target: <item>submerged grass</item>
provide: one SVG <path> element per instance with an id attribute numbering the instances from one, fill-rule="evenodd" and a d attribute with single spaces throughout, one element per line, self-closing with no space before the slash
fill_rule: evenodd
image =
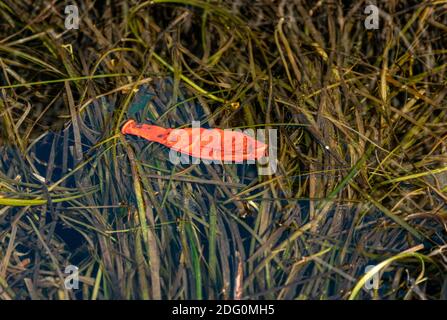
<path id="1" fill-rule="evenodd" d="M 80 29 L 65 29 L 65 1 L 2 1 L 0 10 L 0 299 L 447 299 L 446 260 L 447 185 L 446 128 L 447 7 L 445 1 L 376 1 L 380 11 L 379 30 L 367 30 L 364 26 L 366 1 L 216 1 L 182 0 L 79 2 Z M 199 119 L 204 126 L 227 128 L 277 128 L 277 172 L 265 176 L 257 174 L 256 165 L 172 164 L 164 146 L 120 135 L 121 125 L 130 117 L 167 127 L 184 127 Z M 79 289 L 69 290 L 64 285 L 67 265 L 79 267 Z M 379 274 L 378 286 L 370 290 L 364 287 Z"/>

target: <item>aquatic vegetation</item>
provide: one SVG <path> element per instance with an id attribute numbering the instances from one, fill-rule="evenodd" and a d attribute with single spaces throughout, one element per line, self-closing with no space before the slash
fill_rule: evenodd
<path id="1" fill-rule="evenodd" d="M 79 2 L 79 29 L 66 29 L 65 2 L 3 0 L 0 7 L 0 299 L 446 299 L 446 196 L 447 189 L 446 124 L 447 17 L 444 2 L 404 1 L 375 1 L 382 12 L 378 29 L 365 28 L 364 2 L 286 1 L 220 1 L 178 0 Z M 261 174 L 260 158 L 252 163 L 172 163 L 166 146 L 120 132 L 128 119 L 159 128 L 185 129 L 198 120 L 204 129 L 276 130 L 273 171 Z M 66 285 L 67 277 L 75 268 L 79 273 L 78 290 Z"/>

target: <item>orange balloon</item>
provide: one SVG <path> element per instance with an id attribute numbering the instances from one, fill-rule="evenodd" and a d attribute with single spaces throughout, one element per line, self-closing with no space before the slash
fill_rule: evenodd
<path id="1" fill-rule="evenodd" d="M 228 130 L 224 130 L 216 128 L 211 129 L 201 128 L 189 128 L 181 129 L 163 128 L 158 126 L 145 124 L 138 124 L 133 120 L 129 120 L 123 126 L 121 132 L 127 134 L 138 136 L 150 141 L 158 142 L 173 150 L 199 158 L 208 160 L 240 162 L 246 160 L 255 160 L 265 156 L 268 145 L 245 134 L 237 131 Z"/>

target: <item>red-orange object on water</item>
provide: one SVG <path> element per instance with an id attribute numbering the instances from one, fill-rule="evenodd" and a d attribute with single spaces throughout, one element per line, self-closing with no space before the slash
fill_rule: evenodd
<path id="1" fill-rule="evenodd" d="M 163 128 L 158 126 L 145 124 L 138 124 L 133 120 L 129 120 L 123 126 L 121 132 L 127 134 L 138 136 L 148 140 L 160 143 L 173 150 L 199 158 L 203 159 L 221 161 L 230 161 L 239 162 L 245 160 L 253 160 L 258 159 L 266 155 L 267 145 L 241 132 L 229 130 L 198 128 L 173 129 L 169 128 Z"/>

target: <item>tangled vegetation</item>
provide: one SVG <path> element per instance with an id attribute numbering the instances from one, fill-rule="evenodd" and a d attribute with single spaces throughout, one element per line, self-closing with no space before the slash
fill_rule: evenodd
<path id="1" fill-rule="evenodd" d="M 0 299 L 446 299 L 447 129 L 447 1 L 376 0 L 380 12 L 379 29 L 365 29 L 367 1 L 295 1 L 159 0 L 78 1 L 79 29 L 66 29 L 66 1 L 1 0 L 0 11 Z M 173 164 L 168 161 L 168 150 L 161 145 L 121 135 L 120 127 L 129 118 L 166 127 L 185 127 L 195 120 L 208 127 L 277 129 L 277 171 L 269 175 L 258 175 L 254 164 Z M 79 290 L 64 287 L 67 265 L 79 267 Z M 364 285 L 378 280 L 374 289 Z"/>

